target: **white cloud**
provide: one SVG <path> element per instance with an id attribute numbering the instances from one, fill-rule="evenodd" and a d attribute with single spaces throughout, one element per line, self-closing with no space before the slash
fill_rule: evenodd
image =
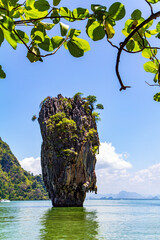
<path id="1" fill-rule="evenodd" d="M 145 169 L 143 169 L 134 173 L 128 180 L 129 181 L 129 185 L 133 188 L 138 190 L 137 191 L 141 192 L 145 194 L 160 194 L 160 190 L 159 186 L 160 180 L 160 163 L 153 165 Z"/>
<path id="2" fill-rule="evenodd" d="M 97 157 L 97 163 L 96 170 L 97 178 L 98 192 L 103 194 L 108 193 L 117 193 L 122 190 L 125 190 L 131 192 L 136 192 L 147 195 L 151 194 L 155 195 L 160 194 L 159 184 L 160 182 L 160 163 L 151 166 L 145 169 L 140 170 L 133 173 L 134 168 L 132 167 L 131 163 L 126 161 L 126 157 L 128 157 L 128 154 L 120 154 L 116 153 L 115 147 L 112 146 L 112 143 L 101 143 L 100 149 L 100 153 Z M 133 171 L 131 173 L 130 171 L 131 166 Z"/>
<path id="3" fill-rule="evenodd" d="M 28 157 L 30 158 L 26 158 L 21 161 L 20 162 L 21 165 L 23 169 L 26 169 L 24 170 L 29 171 L 35 175 L 37 174 L 41 174 L 41 170 L 40 157 L 36 158 L 32 157 Z"/>
<path id="4" fill-rule="evenodd" d="M 97 156 L 97 162 L 96 169 L 105 169 L 118 170 L 122 170 L 127 169 L 132 167 L 131 163 L 130 163 L 123 159 L 126 159 L 128 155 L 126 153 L 122 154 L 120 154 L 116 153 L 114 145 L 113 147 L 111 143 L 103 142 L 105 143 L 101 143 L 99 151 L 99 154 Z"/>

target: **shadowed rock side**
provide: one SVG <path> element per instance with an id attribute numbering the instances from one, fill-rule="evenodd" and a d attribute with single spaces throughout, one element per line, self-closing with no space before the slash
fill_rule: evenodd
<path id="1" fill-rule="evenodd" d="M 57 207 L 82 206 L 85 199 L 86 193 L 88 191 L 96 191 L 96 178 L 95 169 L 96 159 L 95 154 L 98 149 L 99 141 L 95 118 L 92 113 L 89 103 L 83 100 L 78 96 L 74 98 L 65 98 L 59 94 L 57 98 L 52 98 L 48 97 L 42 102 L 38 120 L 40 125 L 43 141 L 41 151 L 41 160 L 43 179 L 52 202 L 53 206 Z"/>

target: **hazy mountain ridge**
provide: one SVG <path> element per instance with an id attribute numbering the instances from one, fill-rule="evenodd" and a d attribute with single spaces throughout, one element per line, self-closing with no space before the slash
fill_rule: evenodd
<path id="1" fill-rule="evenodd" d="M 154 196 L 151 195 L 145 196 L 135 192 L 120 191 L 118 194 L 111 194 L 113 193 L 107 194 L 99 194 L 95 195 L 91 194 L 88 194 L 86 199 L 91 200 L 110 200 L 114 199 L 112 200 L 125 199 L 151 199 L 156 200 L 160 199 L 160 195 Z"/>
<path id="2" fill-rule="evenodd" d="M 48 195 L 44 187 L 43 181 L 42 180 L 41 175 L 34 176 L 28 172 L 23 169 L 20 165 L 18 161 L 11 151 L 7 143 L 3 142 L 1 138 L 0 139 L 0 199 L 19 200 L 41 200 L 48 199 Z"/>

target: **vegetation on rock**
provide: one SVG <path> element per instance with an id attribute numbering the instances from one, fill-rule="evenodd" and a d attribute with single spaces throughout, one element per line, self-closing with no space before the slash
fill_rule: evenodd
<path id="1" fill-rule="evenodd" d="M 60 112 L 55 113 L 54 115 L 50 115 L 46 122 L 46 124 L 48 135 L 48 140 L 51 141 L 53 136 L 57 139 L 56 142 L 63 143 L 63 144 L 68 141 L 76 141 L 76 140 L 80 134 L 82 139 L 82 134 L 84 135 L 83 142 L 85 142 L 89 140 L 92 141 L 95 137 L 97 133 L 97 129 L 91 128 L 92 127 L 86 125 L 86 129 L 85 126 L 85 121 L 88 121 L 87 120 L 86 116 L 83 116 L 84 125 L 82 129 L 78 129 L 78 127 L 73 119 L 71 119 L 70 110 L 72 110 L 74 105 L 76 101 L 80 101 L 82 106 L 84 109 L 86 115 L 90 115 L 91 116 L 93 121 L 97 122 L 101 120 L 99 116 L 100 114 L 97 112 L 92 112 L 96 109 L 104 109 L 103 105 L 98 103 L 95 107 L 95 103 L 97 102 L 97 97 L 93 95 L 90 95 L 86 97 L 82 97 L 84 93 L 78 92 L 72 97 L 74 98 L 69 98 L 63 97 L 59 99 L 60 105 Z M 68 156 L 74 153 L 76 156 L 77 154 L 76 150 L 75 152 L 73 147 L 70 148 L 72 149 L 66 148 L 67 149 L 59 148 L 57 156 L 64 156 L 64 152 L 66 156 Z M 42 108 L 44 104 L 45 104 L 47 100 L 51 100 L 51 97 L 47 97 L 41 102 L 40 107 Z M 99 148 L 93 144 L 92 149 Z M 35 115 L 31 118 L 35 120 Z M 94 151 L 93 149 L 93 153 L 96 153 L 95 149 Z"/>
<path id="2" fill-rule="evenodd" d="M 82 206 L 87 191 L 97 191 L 95 169 L 96 158 L 95 154 L 97 153 L 99 146 L 99 141 L 96 123 L 100 113 L 94 114 L 93 110 L 95 109 L 96 96 L 91 95 L 82 98 L 83 93 L 76 93 L 73 98 L 68 98 L 64 97 L 60 94 L 54 98 L 48 98 L 41 106 L 38 120 L 40 125 L 43 140 L 41 154 L 41 158 L 43 179 L 48 192 L 54 206 Z M 99 109 L 103 109 L 103 105 L 99 104 Z"/>
<path id="3" fill-rule="evenodd" d="M 41 175 L 34 176 L 28 172 L 23 169 L 20 165 L 18 161 L 11 151 L 8 145 L 0 139 L 0 199 L 19 200 L 43 200 L 48 199 L 48 195 L 45 189 L 43 181 Z"/>

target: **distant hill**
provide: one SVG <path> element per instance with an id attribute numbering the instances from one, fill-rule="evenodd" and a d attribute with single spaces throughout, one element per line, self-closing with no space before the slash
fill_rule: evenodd
<path id="1" fill-rule="evenodd" d="M 89 194 L 87 195 L 87 199 L 100 200 L 113 200 L 126 199 L 124 200 L 131 199 L 151 199 L 156 200 L 160 199 L 160 196 L 144 196 L 135 192 L 130 192 L 122 191 L 117 194 L 96 194 L 98 195 Z"/>
<path id="2" fill-rule="evenodd" d="M 141 199 L 145 198 L 141 195 L 135 192 L 130 192 L 123 191 L 119 192 L 116 196 L 116 198 L 123 199 Z"/>
<path id="3" fill-rule="evenodd" d="M 18 161 L 11 151 L 7 143 L 3 142 L 1 138 L 0 139 L 0 199 L 19 200 L 43 200 L 48 199 L 48 195 L 45 189 L 42 179 L 41 175 L 34 176 L 28 172 L 23 169 L 20 165 Z"/>

